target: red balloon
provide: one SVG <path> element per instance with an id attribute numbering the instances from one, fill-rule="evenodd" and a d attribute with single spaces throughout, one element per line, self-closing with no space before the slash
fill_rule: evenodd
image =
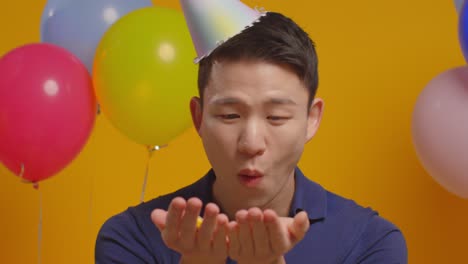
<path id="1" fill-rule="evenodd" d="M 36 183 L 54 175 L 70 163 L 79 153 L 87 141 L 94 125 L 96 110 L 96 101 L 90 76 L 85 67 L 74 55 L 62 48 L 51 44 L 29 44 L 13 50 L 0 59 L 0 162 L 13 172 L 28 181 Z"/>

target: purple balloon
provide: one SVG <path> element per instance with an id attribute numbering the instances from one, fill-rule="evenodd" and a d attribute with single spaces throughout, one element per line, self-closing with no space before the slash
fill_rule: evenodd
<path id="1" fill-rule="evenodd" d="M 464 0 L 454 0 L 454 4 L 456 9 L 458 13 L 460 12 L 464 3 Z"/>
<path id="2" fill-rule="evenodd" d="M 463 198 L 468 198 L 468 67 L 461 67 L 449 70 L 437 76 L 429 83 L 420 95 L 417 100 L 413 114 L 412 125 L 412 132 L 413 142 L 418 156 L 422 164 L 429 174 L 441 185 L 449 191 Z"/>
<path id="3" fill-rule="evenodd" d="M 123 16 L 137 9 L 152 6 L 151 0 L 49 0 L 42 16 L 41 27 L 41 41 L 54 44 L 63 47 L 75 55 L 83 62 L 90 73 L 92 72 L 95 50 L 104 34 L 110 26 Z"/>

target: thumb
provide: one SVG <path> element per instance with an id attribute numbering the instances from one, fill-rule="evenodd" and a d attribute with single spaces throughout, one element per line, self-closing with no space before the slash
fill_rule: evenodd
<path id="1" fill-rule="evenodd" d="M 161 232 L 165 229 L 166 224 L 166 220 L 167 212 L 164 210 L 160 209 L 156 209 L 152 211 L 151 215 L 151 219 L 152 221 Z"/>
<path id="2" fill-rule="evenodd" d="M 302 211 L 295 215 L 295 216 L 292 223 L 290 224 L 288 229 L 292 237 L 291 240 L 295 243 L 296 243 L 301 240 L 302 240 L 309 228 L 310 224 L 308 216 L 306 212 Z"/>

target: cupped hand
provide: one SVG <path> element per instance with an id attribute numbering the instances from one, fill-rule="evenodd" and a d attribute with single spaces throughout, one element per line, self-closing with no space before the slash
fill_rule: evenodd
<path id="1" fill-rule="evenodd" d="M 197 198 L 191 198 L 187 201 L 181 197 L 177 197 L 172 200 L 167 211 L 160 209 L 153 210 L 151 217 L 152 221 L 160 231 L 164 243 L 170 248 L 180 253 L 182 257 L 180 263 L 225 263 L 227 256 L 228 248 L 227 239 L 227 229 L 228 219 L 226 215 L 220 213 L 219 207 L 212 203 L 206 204 L 202 225 L 197 229 L 197 219 L 200 213 L 202 206 L 201 200 Z"/>
<path id="2" fill-rule="evenodd" d="M 236 213 L 236 221 L 232 221 L 228 225 L 229 251 L 229 256 L 240 264 L 261 263 L 285 263 L 283 255 L 293 248 L 305 235 L 309 228 L 309 220 L 306 212 L 300 212 L 294 218 L 286 217 L 279 217 L 274 211 L 269 209 L 262 211 L 258 208 L 252 208 L 248 210 L 241 210 Z"/>

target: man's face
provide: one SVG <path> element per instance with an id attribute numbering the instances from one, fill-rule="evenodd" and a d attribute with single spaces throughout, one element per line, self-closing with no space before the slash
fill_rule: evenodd
<path id="1" fill-rule="evenodd" d="M 309 94 L 305 86 L 292 70 L 287 67 L 265 62 L 240 60 L 236 62 L 218 62 L 213 65 L 210 80 L 204 92 L 203 109 L 195 98 L 191 103 L 192 117 L 203 143 L 208 158 L 217 176 L 214 188 L 220 190 L 227 195 L 234 195 L 240 199 L 247 199 L 251 206 L 260 206 L 277 196 L 287 182 L 293 180 L 294 169 L 301 156 L 305 144 L 314 134 L 320 121 L 323 102 L 319 99 L 315 100 L 309 111 L 307 106 Z"/>

